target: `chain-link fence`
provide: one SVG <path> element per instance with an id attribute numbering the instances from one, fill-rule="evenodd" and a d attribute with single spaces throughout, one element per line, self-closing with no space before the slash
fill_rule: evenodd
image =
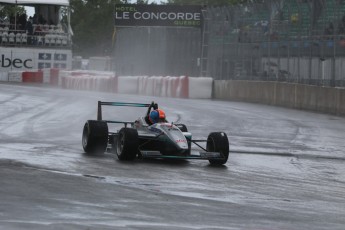
<path id="1" fill-rule="evenodd" d="M 204 21 L 202 28 L 137 27 L 127 28 L 118 28 L 115 44 L 114 65 L 117 73 L 123 75 L 171 75 L 208 76 L 216 79 L 267 80 L 292 82 L 328 86 L 345 86 L 345 34 L 345 0 L 256 0 L 252 3 L 241 5 L 216 7 L 204 7 L 203 12 Z"/>
<path id="2" fill-rule="evenodd" d="M 331 86 L 345 86 L 345 67 L 343 63 L 345 59 L 345 1 L 337 0 L 268 0 L 245 5 L 216 7 L 209 7 L 204 10 L 204 26 L 202 44 L 202 52 L 201 73 L 205 76 L 211 76 L 216 79 L 266 80 L 273 80 Z"/>

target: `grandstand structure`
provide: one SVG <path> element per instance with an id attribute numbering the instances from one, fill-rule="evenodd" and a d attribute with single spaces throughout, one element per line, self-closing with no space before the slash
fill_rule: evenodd
<path id="1" fill-rule="evenodd" d="M 9 8 L 15 11 L 17 6 L 24 7 L 32 7 L 35 11 L 33 17 L 30 17 L 25 14 L 13 13 L 4 14 L 0 15 L 0 73 L 5 73 L 23 70 L 38 70 L 46 68 L 63 68 L 61 69 L 71 68 L 72 56 L 72 43 L 71 38 L 73 33 L 70 26 L 69 19 L 69 0 L 0 0 L 0 9 Z M 68 12 L 67 21 L 62 20 L 62 15 L 63 11 Z"/>
<path id="2" fill-rule="evenodd" d="M 204 11 L 204 22 L 201 57 L 201 75 L 226 80 L 230 79 L 284 81 L 329 86 L 345 86 L 345 68 L 342 64 L 345 59 L 345 1 L 341 0 L 259 0 L 249 4 L 232 6 L 207 7 Z"/>

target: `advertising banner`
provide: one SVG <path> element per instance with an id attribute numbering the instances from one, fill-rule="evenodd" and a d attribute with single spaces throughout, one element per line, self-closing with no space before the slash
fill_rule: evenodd
<path id="1" fill-rule="evenodd" d="M 2 47 L 0 51 L 0 72 L 6 72 L 16 70 L 28 70 L 32 69 L 55 68 L 70 69 L 72 61 L 72 54 L 71 50 L 59 50 L 47 49 L 13 48 L 8 48 Z"/>
<path id="2" fill-rule="evenodd" d="M 201 11 L 202 7 L 200 6 L 187 5 L 183 6 L 171 5 L 144 5 L 124 4 L 120 4 L 115 6 L 115 13 L 114 17 L 115 21 L 115 26 L 120 27 L 147 26 L 155 26 L 178 27 L 200 27 L 202 23 L 202 15 Z"/>

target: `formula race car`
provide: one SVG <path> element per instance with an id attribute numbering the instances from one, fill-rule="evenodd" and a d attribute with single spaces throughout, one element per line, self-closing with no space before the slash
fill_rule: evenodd
<path id="1" fill-rule="evenodd" d="M 223 132 L 213 132 L 209 134 L 207 140 L 193 140 L 192 135 L 184 124 L 176 124 L 168 122 L 165 118 L 157 123 L 152 124 L 149 119 L 149 115 L 152 110 L 158 109 L 158 105 L 153 102 L 149 104 L 118 102 L 104 102 L 98 101 L 97 120 L 88 120 L 84 125 L 82 137 L 82 145 L 85 152 L 91 154 L 110 152 L 117 154 L 118 160 L 133 160 L 136 158 L 152 158 L 185 159 L 198 159 L 209 160 L 210 164 L 217 165 L 221 165 L 227 163 L 229 152 L 229 143 L 227 135 Z M 102 106 L 112 106 L 148 107 L 148 108 L 145 116 L 140 117 L 134 121 L 124 121 L 102 120 Z M 123 124 L 124 127 L 117 131 L 111 133 L 107 124 Z M 192 147 L 192 143 L 199 147 L 200 151 L 195 151 Z M 200 142 L 206 142 L 206 148 L 201 145 Z"/>

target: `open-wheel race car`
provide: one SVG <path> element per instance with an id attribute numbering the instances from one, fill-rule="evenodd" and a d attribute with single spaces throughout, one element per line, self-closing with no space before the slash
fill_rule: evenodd
<path id="1" fill-rule="evenodd" d="M 118 102 L 106 102 L 98 101 L 97 120 L 88 120 L 84 125 L 82 137 L 82 145 L 85 152 L 89 154 L 111 152 L 117 154 L 118 160 L 133 160 L 137 158 L 198 159 L 207 160 L 214 165 L 221 165 L 227 162 L 229 154 L 229 142 L 226 133 L 222 132 L 211 132 L 208 136 L 207 140 L 196 140 L 192 139 L 192 135 L 184 124 L 177 124 L 168 122 L 165 117 L 154 122 L 150 119 L 150 115 L 154 110 L 158 110 L 158 105 L 153 102 L 150 104 L 134 103 Z M 146 115 L 141 117 L 134 121 L 126 121 L 102 120 L 102 106 L 119 106 L 142 107 L 148 107 Z M 122 124 L 123 127 L 115 131 L 109 131 L 108 124 Z M 192 143 L 200 149 L 198 150 L 192 149 Z M 200 142 L 206 142 L 206 148 L 201 145 Z"/>

